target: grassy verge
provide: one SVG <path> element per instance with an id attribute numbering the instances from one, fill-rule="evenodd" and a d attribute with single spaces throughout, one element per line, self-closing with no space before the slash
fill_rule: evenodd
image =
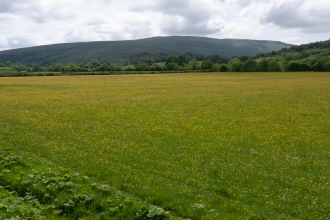
<path id="1" fill-rule="evenodd" d="M 62 167 L 57 167 L 53 164 L 43 160 L 43 161 L 30 157 L 24 159 L 7 150 L 0 150 L 0 219 L 40 219 L 44 218 L 51 219 L 139 219 L 181 219 L 172 217 L 161 208 L 138 201 L 137 199 L 115 189 L 106 183 L 96 183 L 86 176 L 78 173 L 73 173 Z"/>

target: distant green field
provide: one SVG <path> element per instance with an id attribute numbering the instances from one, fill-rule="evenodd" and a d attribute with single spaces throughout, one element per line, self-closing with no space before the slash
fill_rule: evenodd
<path id="1" fill-rule="evenodd" d="M 155 63 L 155 64 L 160 66 L 163 67 L 165 66 L 166 62 L 161 62 L 159 63 Z M 202 63 L 202 61 L 197 61 L 198 65 L 201 65 Z"/>
<path id="2" fill-rule="evenodd" d="M 17 72 L 17 71 L 11 68 L 1 67 L 0 68 L 0 74 L 2 72 L 6 73 L 11 72 Z"/>
<path id="3" fill-rule="evenodd" d="M 313 72 L 279 72 L 275 73 L 200 73 L 104 76 L 61 76 L 13 78 L 9 77 L 0 79 L 0 148 L 7 145 L 18 154 L 34 155 L 92 177 L 99 181 L 106 181 L 114 187 L 170 211 L 183 218 L 196 219 L 330 219 L 330 74 Z"/>
<path id="4" fill-rule="evenodd" d="M 126 71 L 125 70 L 129 69 L 133 69 L 136 67 L 133 65 L 125 65 L 127 66 L 123 66 L 122 69 L 122 70 Z"/>
<path id="5" fill-rule="evenodd" d="M 160 65 L 158 66 L 164 67 L 166 63 L 167 62 L 158 62 L 160 63 L 155 63 L 155 65 Z"/>

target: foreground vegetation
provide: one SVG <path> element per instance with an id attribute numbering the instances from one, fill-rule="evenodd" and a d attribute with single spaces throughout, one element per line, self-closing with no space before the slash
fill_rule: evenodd
<path id="1" fill-rule="evenodd" d="M 67 173 L 80 185 L 85 180 L 80 177 L 87 176 L 95 182 L 106 184 L 110 187 L 125 193 L 129 198 L 135 198 L 187 219 L 330 219 L 330 178 L 328 172 L 330 168 L 330 123 L 328 119 L 330 115 L 330 77 L 328 73 L 280 73 L 202 73 L 150 75 L 34 77 L 22 78 L 2 78 L 0 82 L 0 125 L 2 129 L 0 136 L 0 146 L 6 146 L 16 155 L 21 155 L 25 158 L 36 157 L 53 164 L 51 174 L 34 167 L 35 171 L 18 172 L 11 179 L 6 170 L 2 175 L 2 184 L 9 193 L 15 191 L 21 198 L 27 195 L 18 193 L 24 189 L 16 175 L 25 181 L 30 180 L 28 174 L 37 175 L 42 172 L 42 178 L 54 178 L 55 165 L 68 169 L 57 177 L 64 178 Z M 91 187 L 76 193 L 82 195 L 95 193 Z M 51 203 L 58 207 L 62 204 L 54 198 Z M 29 192 L 41 187 L 31 185 Z M 121 202 L 113 206 L 103 206 L 112 208 L 125 203 Z M 79 178 L 73 174 L 79 172 Z M 136 207 L 131 213 L 136 214 Z M 139 204 L 134 199 L 133 204 Z"/>
<path id="2" fill-rule="evenodd" d="M 64 218 L 75 219 L 172 219 L 179 219 L 171 216 L 161 208 L 140 202 L 135 198 L 131 198 L 119 191 L 114 189 L 106 183 L 93 183 L 88 176 L 83 176 L 76 172 L 73 173 L 62 167 L 57 167 L 47 161 L 41 160 L 31 156 L 24 159 L 30 161 L 27 163 L 21 156 L 13 155 L 10 149 L 1 147 L 0 156 L 0 219 L 60 219 Z"/>

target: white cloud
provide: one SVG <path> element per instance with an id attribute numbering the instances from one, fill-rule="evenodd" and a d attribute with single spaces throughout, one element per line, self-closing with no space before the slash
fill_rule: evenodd
<path id="1" fill-rule="evenodd" d="M 207 29 L 210 30 L 221 30 L 226 24 L 225 20 L 221 17 L 213 16 L 208 20 L 207 25 Z"/>
<path id="2" fill-rule="evenodd" d="M 237 19 L 237 20 L 229 22 L 223 29 L 223 36 L 227 38 L 236 38 L 251 39 L 255 39 L 262 33 L 263 29 L 264 28 L 259 26 L 253 21 L 252 21 L 241 19 Z"/>
<path id="3" fill-rule="evenodd" d="M 29 47 L 33 45 L 35 45 L 35 43 L 32 38 L 24 36 L 13 36 L 15 37 L 11 37 L 7 38 L 7 44 L 10 48 L 14 48 Z"/>
<path id="4" fill-rule="evenodd" d="M 93 15 L 91 18 L 90 17 L 86 23 L 86 25 L 98 25 L 107 23 L 108 19 L 107 16 L 106 16 L 102 14 L 97 14 Z"/>
<path id="5" fill-rule="evenodd" d="M 326 0 L 317 0 L 319 1 L 311 0 L 307 0 L 303 2 L 296 0 L 292 0 L 290 1 L 274 1 L 269 10 L 264 20 L 266 23 L 270 23 L 286 29 L 297 29 L 303 32 L 329 32 L 330 28 L 330 1 Z"/>
<path id="6" fill-rule="evenodd" d="M 115 0 L 77 0 L 73 1 L 61 0 L 0 0 L 0 28 L 2 35 L 0 39 L 0 49 L 66 42 L 109 40 L 119 40 L 143 38 L 155 36 L 180 35 L 208 36 L 218 38 L 226 37 L 271 40 L 278 40 L 285 39 L 289 42 L 307 43 L 310 41 L 327 40 L 330 33 L 330 2 L 326 0 L 200 0 L 188 0 L 184 1 L 172 0 L 145 0 L 137 1 L 129 0 L 125 1 Z M 292 36 L 300 39 L 296 41 Z M 23 39 L 31 39 L 27 41 Z"/>
<path id="7" fill-rule="evenodd" d="M 282 39 L 281 40 L 281 41 L 287 43 L 296 45 L 303 44 L 303 39 L 299 37 L 290 37 Z"/>
<path id="8" fill-rule="evenodd" d="M 175 0 L 165 1 L 158 0 L 154 1 L 143 0 L 131 6 L 131 9 L 134 11 L 144 13 L 153 12 L 157 12 L 162 18 L 159 24 L 160 30 L 162 34 L 169 35 L 207 35 L 222 31 L 219 29 L 224 25 L 223 19 L 221 15 L 225 15 L 225 11 L 220 2 L 212 0 L 195 0 L 179 1 Z"/>
<path id="9" fill-rule="evenodd" d="M 60 0 L 56 1 L 50 0 L 46 1 L 38 0 L 10 0 L 12 1 L 0 0 L 0 13 L 4 13 L 12 15 L 15 15 L 23 17 L 28 20 L 32 19 L 31 20 L 37 23 L 44 23 L 48 22 L 52 20 L 65 20 L 71 18 L 75 13 L 72 9 L 79 6 L 76 1 L 68 1 Z"/>

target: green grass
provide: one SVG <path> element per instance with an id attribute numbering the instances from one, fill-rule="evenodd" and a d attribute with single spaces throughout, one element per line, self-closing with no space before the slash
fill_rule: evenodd
<path id="1" fill-rule="evenodd" d="M 0 67 L 0 74 L 3 73 L 15 73 L 18 71 L 13 69 L 14 68 Z"/>
<path id="2" fill-rule="evenodd" d="M 101 220 L 112 219 L 123 220 L 130 219 L 143 220 L 148 219 L 152 220 L 161 219 L 179 219 L 169 215 L 169 213 L 158 207 L 140 201 L 136 198 L 133 198 L 115 189 L 105 182 L 102 183 L 94 182 L 87 176 L 83 176 L 76 172 L 71 172 L 62 167 L 57 167 L 53 164 L 39 158 L 32 157 L 24 158 L 13 155 L 8 149 L 0 150 L 0 219 L 20 219 L 25 220 L 46 218 L 47 219 L 86 219 Z"/>
<path id="3" fill-rule="evenodd" d="M 160 63 L 156 63 L 153 65 L 158 65 L 162 67 L 164 67 L 166 64 L 166 62 L 158 62 Z"/>
<path id="4" fill-rule="evenodd" d="M 134 65 L 125 65 L 127 66 L 123 66 L 122 69 L 124 71 L 128 69 L 133 69 L 134 71 L 135 67 Z"/>
<path id="5" fill-rule="evenodd" d="M 38 157 L 91 177 L 98 181 L 106 181 L 113 187 L 185 218 L 198 219 L 330 219 L 329 178 L 330 163 L 330 73 L 293 73 L 281 72 L 277 73 L 204 73 L 107 76 L 62 76 L 52 77 L 2 78 L 0 82 L 0 146 L 10 147 L 16 154 Z"/>

